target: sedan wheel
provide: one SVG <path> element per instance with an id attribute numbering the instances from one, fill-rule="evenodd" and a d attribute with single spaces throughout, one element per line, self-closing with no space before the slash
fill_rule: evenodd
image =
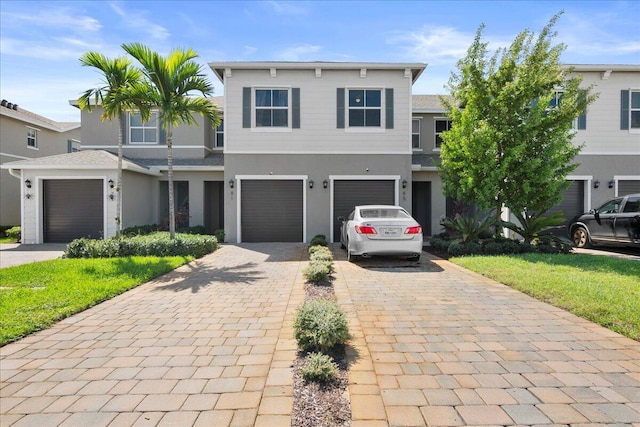
<path id="1" fill-rule="evenodd" d="M 584 227 L 577 227 L 572 234 L 572 239 L 576 247 L 581 248 L 585 248 L 590 246 L 588 234 Z"/>

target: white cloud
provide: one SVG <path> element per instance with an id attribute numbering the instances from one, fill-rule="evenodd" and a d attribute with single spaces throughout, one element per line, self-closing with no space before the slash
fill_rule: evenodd
<path id="1" fill-rule="evenodd" d="M 243 55 L 246 56 L 250 56 L 254 54 L 258 51 L 258 48 L 254 46 L 249 46 L 247 45 L 242 47 L 245 49 L 243 51 Z"/>
<path id="2" fill-rule="evenodd" d="M 78 49 L 78 46 L 70 46 L 62 44 L 56 44 L 52 45 L 50 41 L 34 42 L 3 37 L 0 41 L 0 49 L 4 55 L 11 55 L 38 59 L 53 60 L 66 60 L 70 58 L 77 58 L 84 53 L 85 49 Z"/>
<path id="3" fill-rule="evenodd" d="M 281 51 L 276 53 L 276 57 L 281 60 L 288 61 L 295 61 L 312 60 L 316 58 L 310 57 L 310 55 L 314 56 L 323 49 L 321 46 L 306 44 L 298 44 L 300 45 L 293 46 Z"/>
<path id="4" fill-rule="evenodd" d="M 163 26 L 153 23 L 144 16 L 144 12 L 140 10 L 131 11 L 133 10 L 126 11 L 121 7 L 119 2 L 112 2 L 108 5 L 123 19 L 123 23 L 128 27 L 133 30 L 145 32 L 151 37 L 155 39 L 165 40 L 172 34 Z"/>
<path id="5" fill-rule="evenodd" d="M 453 63 L 466 54 L 467 49 L 473 40 L 473 34 L 462 32 L 450 27 L 434 26 L 436 27 L 426 26 L 422 30 L 395 34 L 390 37 L 387 42 L 392 45 L 399 45 L 404 49 L 405 53 L 411 60 L 427 62 L 433 64 Z"/>
<path id="6" fill-rule="evenodd" d="M 97 19 L 83 15 L 75 14 L 67 8 L 46 8 L 35 12 L 25 13 L 3 12 L 3 23 L 12 25 L 27 24 L 31 26 L 50 28 L 61 28 L 69 30 L 91 31 L 94 32 L 99 30 L 103 27 Z"/>

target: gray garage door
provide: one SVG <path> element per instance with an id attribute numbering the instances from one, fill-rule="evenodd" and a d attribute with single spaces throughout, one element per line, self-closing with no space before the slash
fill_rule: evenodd
<path id="1" fill-rule="evenodd" d="M 571 185 L 563 193 L 561 202 L 547 212 L 548 214 L 563 211 L 566 222 L 568 222 L 574 217 L 583 213 L 584 211 L 584 181 L 572 181 Z"/>
<path id="2" fill-rule="evenodd" d="M 336 180 L 334 183 L 334 210 L 333 214 L 334 228 L 334 242 L 339 242 L 340 238 L 340 221 L 337 220 L 339 216 L 347 217 L 353 210 L 355 206 L 361 205 L 376 204 L 393 205 L 395 202 L 395 181 L 391 180 Z"/>
<path id="3" fill-rule="evenodd" d="M 242 180 L 241 185 L 241 237 L 243 242 L 303 242 L 303 181 L 299 180 Z"/>
<path id="4" fill-rule="evenodd" d="M 81 237 L 103 238 L 104 217 L 103 206 L 103 180 L 44 180 L 43 185 L 43 216 L 44 242 L 65 243 Z"/>
<path id="5" fill-rule="evenodd" d="M 619 180 L 618 183 L 618 196 L 622 196 L 630 194 L 640 193 L 640 180 Z"/>

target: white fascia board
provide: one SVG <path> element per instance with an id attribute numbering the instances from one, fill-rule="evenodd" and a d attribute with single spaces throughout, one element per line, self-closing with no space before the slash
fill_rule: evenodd
<path id="1" fill-rule="evenodd" d="M 624 71 L 629 72 L 640 71 L 640 65 L 636 64 L 564 64 L 563 67 L 566 68 L 572 68 L 576 71 L 581 72 L 586 72 L 590 71 L 597 72 L 602 72 L 610 70 L 615 72 L 616 71 Z"/>
<path id="2" fill-rule="evenodd" d="M 7 153 L 1 152 L 0 151 L 0 156 L 8 157 L 17 159 L 22 160 L 31 160 L 31 158 L 23 156 L 15 155 Z"/>
<path id="3" fill-rule="evenodd" d="M 118 167 L 111 164 L 97 164 L 75 165 L 18 165 L 7 163 L 8 164 L 1 165 L 0 168 L 4 169 L 25 170 L 116 170 Z M 160 173 L 137 166 L 123 165 L 123 170 L 126 170 L 154 176 L 161 176 Z"/>
<path id="4" fill-rule="evenodd" d="M 176 171 L 224 171 L 224 166 L 214 166 L 192 165 L 185 165 L 181 166 L 173 166 L 173 170 Z M 169 169 L 165 164 L 160 166 L 149 166 L 149 169 L 155 171 L 165 171 Z"/>
<path id="5" fill-rule="evenodd" d="M 412 109 L 412 113 L 415 114 L 446 114 L 447 111 L 443 109 Z"/>
<path id="6" fill-rule="evenodd" d="M 275 154 L 298 155 L 409 155 L 414 154 L 412 150 L 394 151 L 243 151 L 235 150 L 231 151 L 227 150 L 223 154 L 266 155 Z"/>
<path id="7" fill-rule="evenodd" d="M 438 172 L 438 168 L 435 166 L 424 166 L 417 164 L 412 164 L 412 171 L 433 171 Z"/>

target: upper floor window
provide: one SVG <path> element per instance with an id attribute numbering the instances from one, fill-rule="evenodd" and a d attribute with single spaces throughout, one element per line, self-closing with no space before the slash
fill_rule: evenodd
<path id="1" fill-rule="evenodd" d="M 215 147 L 218 148 L 223 148 L 224 146 L 224 122 L 222 119 L 219 126 L 215 129 Z"/>
<path id="2" fill-rule="evenodd" d="M 129 113 L 129 144 L 157 144 L 159 140 L 158 135 L 158 116 L 157 112 L 152 112 L 148 121 L 147 122 L 143 122 L 139 113 Z"/>
<path id="3" fill-rule="evenodd" d="M 640 129 L 640 91 L 631 91 L 630 96 L 631 100 L 630 105 L 630 125 L 631 129 Z"/>
<path id="4" fill-rule="evenodd" d="M 350 89 L 348 96 L 348 107 L 349 127 L 381 127 L 381 90 L 377 89 L 372 90 L 354 89 Z"/>
<path id="5" fill-rule="evenodd" d="M 413 118 L 412 121 L 412 148 L 415 149 L 419 149 L 421 148 L 420 137 L 420 132 L 421 122 L 420 118 Z"/>
<path id="6" fill-rule="evenodd" d="M 27 146 L 33 148 L 37 148 L 37 129 L 27 127 Z"/>
<path id="7" fill-rule="evenodd" d="M 442 138 L 441 134 L 451 129 L 451 125 L 452 121 L 449 119 L 443 118 L 441 119 L 435 119 L 434 127 L 435 129 L 435 145 L 434 145 L 436 149 L 440 149 L 442 144 Z"/>
<path id="8" fill-rule="evenodd" d="M 289 127 L 289 91 L 286 89 L 255 89 L 255 127 Z"/>

